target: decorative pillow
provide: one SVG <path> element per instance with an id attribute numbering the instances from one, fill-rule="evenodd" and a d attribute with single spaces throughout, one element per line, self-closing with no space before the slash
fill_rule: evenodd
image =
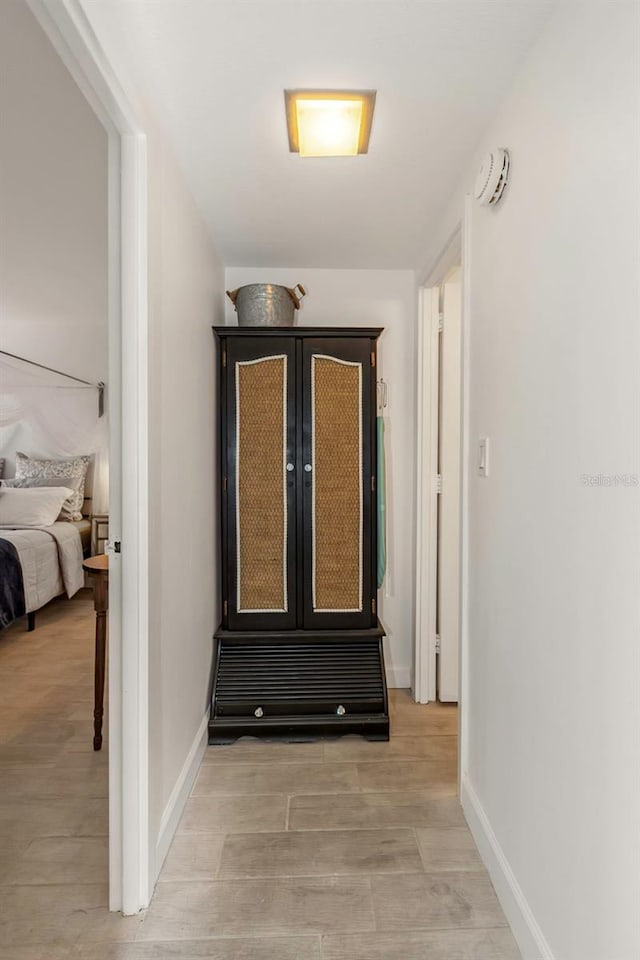
<path id="1" fill-rule="evenodd" d="M 0 527 L 29 527 L 50 526 L 56 521 L 65 500 L 74 492 L 67 487 L 43 488 L 7 488 L 3 486 L 0 490 Z"/>
<path id="2" fill-rule="evenodd" d="M 80 478 L 81 482 L 77 490 L 72 490 L 70 497 L 69 511 L 71 520 L 81 520 L 84 497 L 86 476 L 91 457 L 83 456 L 61 459 L 38 459 L 30 457 L 17 451 L 15 479 L 20 481 L 37 479 L 46 480 L 67 480 Z"/>
<path id="3" fill-rule="evenodd" d="M 0 481 L 0 489 L 7 488 L 18 488 L 22 489 L 64 487 L 70 490 L 71 494 L 63 503 L 58 520 L 63 521 L 72 521 L 83 517 L 78 518 L 75 512 L 75 506 L 77 495 L 84 483 L 83 477 L 65 479 L 59 478 L 31 478 L 22 480 L 12 479 Z"/>

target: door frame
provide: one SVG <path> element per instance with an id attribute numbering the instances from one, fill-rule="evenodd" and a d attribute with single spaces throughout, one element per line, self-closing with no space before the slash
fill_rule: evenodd
<path id="1" fill-rule="evenodd" d="M 462 292 L 461 354 L 461 435 L 460 596 L 459 710 L 458 714 L 459 734 L 458 764 L 459 784 L 465 771 L 468 745 L 468 660 L 469 638 L 468 615 L 468 584 L 469 528 L 468 515 L 470 456 L 470 290 L 471 264 L 470 260 L 472 203 L 470 195 L 466 195 L 459 218 L 436 259 L 425 272 L 419 287 L 418 342 L 417 446 L 416 547 L 416 622 L 413 671 L 413 695 L 416 702 L 427 703 L 436 698 L 435 632 L 437 543 L 434 536 L 437 512 L 437 496 L 435 484 L 429 485 L 427 497 L 419 496 L 429 477 L 434 477 L 437 471 L 438 426 L 437 365 L 437 318 L 439 311 L 439 285 L 454 264 L 461 264 Z"/>
<path id="2" fill-rule="evenodd" d="M 121 541 L 121 553 L 110 554 L 109 707 L 109 909 L 135 915 L 150 900 L 148 785 L 148 416 L 147 388 L 148 346 L 147 261 L 147 139 L 140 121 L 95 35 L 79 0 L 27 0 L 29 7 L 106 131 L 108 147 L 108 227 L 109 361 L 108 405 L 110 422 L 110 541 Z"/>
<path id="3" fill-rule="evenodd" d="M 438 455 L 439 317 L 439 284 L 420 286 L 419 296 L 418 343 L 417 412 L 416 545 L 416 618 L 413 681 L 413 696 L 417 703 L 427 703 L 436 699 L 436 627 L 437 515 L 437 487 L 435 482 Z"/>

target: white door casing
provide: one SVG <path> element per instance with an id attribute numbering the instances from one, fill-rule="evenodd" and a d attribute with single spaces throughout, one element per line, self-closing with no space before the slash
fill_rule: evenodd
<path id="1" fill-rule="evenodd" d="M 460 686 L 462 543 L 462 497 L 463 423 L 462 308 L 463 290 L 460 244 L 468 232 L 466 213 L 464 225 L 449 243 L 432 277 L 434 284 L 420 288 L 418 340 L 416 547 L 416 623 L 412 695 L 417 702 L 425 703 L 435 700 L 458 701 Z"/>
<path id="2" fill-rule="evenodd" d="M 424 559 L 434 547 L 424 540 L 428 534 L 428 524 L 424 521 L 425 503 L 424 491 L 430 492 L 423 475 L 428 463 L 436 474 L 431 447 L 433 430 L 426 429 L 425 424 L 432 416 L 431 405 L 437 402 L 436 388 L 425 379 L 428 370 L 433 367 L 433 358 L 427 355 L 424 336 L 436 310 L 434 302 L 438 288 L 456 264 L 462 264 L 461 273 L 460 381 L 461 385 L 460 415 L 460 491 L 459 616 L 460 644 L 459 648 L 458 781 L 460 787 L 467 768 L 469 679 L 468 670 L 469 627 L 468 622 L 468 540 L 469 536 L 468 501 L 470 449 L 469 430 L 470 329 L 472 317 L 470 307 L 471 267 L 470 244 L 472 215 L 472 199 L 466 194 L 459 222 L 444 244 L 440 255 L 425 272 L 420 292 L 418 374 L 418 421 L 417 448 L 418 452 L 416 589 L 417 602 L 413 693 L 417 702 L 427 702 L 435 697 L 436 654 L 424 627 L 426 613 L 432 609 L 428 594 L 432 590 L 435 604 L 436 581 L 434 574 L 429 581 L 429 566 Z M 434 334 L 429 326 L 431 342 Z M 433 626 L 435 636 L 435 616 Z"/>
<path id="3" fill-rule="evenodd" d="M 418 336 L 417 456 L 416 501 L 416 619 L 413 688 L 414 699 L 420 703 L 426 703 L 436 699 L 436 625 L 437 517 L 438 393 L 439 335 L 439 288 L 432 287 L 420 289 Z"/>

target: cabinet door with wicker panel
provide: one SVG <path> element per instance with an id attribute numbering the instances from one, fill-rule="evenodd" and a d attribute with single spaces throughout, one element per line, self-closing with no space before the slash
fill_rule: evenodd
<path id="1" fill-rule="evenodd" d="M 226 529 L 223 545 L 226 562 L 227 586 L 225 599 L 229 628 L 234 629 L 293 629 L 297 623 L 296 594 L 296 489 L 294 464 L 296 447 L 296 352 L 293 338 L 229 338 L 225 348 L 226 380 L 226 414 L 223 426 L 226 509 L 223 523 Z"/>
<path id="2" fill-rule="evenodd" d="M 305 629 L 366 628 L 375 624 L 375 585 L 372 580 L 375 531 L 374 498 L 375 398 L 375 342 L 365 338 L 328 338 L 304 340 L 302 351 L 303 431 L 303 536 L 304 544 L 303 625 Z"/>

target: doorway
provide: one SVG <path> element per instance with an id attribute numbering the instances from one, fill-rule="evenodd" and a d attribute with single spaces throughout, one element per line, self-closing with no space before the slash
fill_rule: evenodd
<path id="1" fill-rule="evenodd" d="M 109 378 L 108 407 L 110 427 L 109 460 L 109 628 L 108 649 L 109 677 L 107 699 L 109 714 L 109 909 L 133 915 L 148 904 L 151 895 L 148 793 L 149 770 L 148 743 L 148 563 L 147 256 L 147 140 L 144 128 L 97 40 L 81 4 L 75 0 L 56 5 L 44 0 L 29 0 L 27 4 L 107 133 L 108 151 L 108 198 Z"/>
<path id="2" fill-rule="evenodd" d="M 416 607 L 416 633 L 413 694 L 417 702 L 425 703 L 436 700 L 449 703 L 459 702 L 460 696 L 461 591 L 462 577 L 461 549 L 462 519 L 462 324 L 463 276 L 459 236 L 453 242 L 426 286 L 421 289 L 418 344 L 418 461 L 417 494 Z"/>

